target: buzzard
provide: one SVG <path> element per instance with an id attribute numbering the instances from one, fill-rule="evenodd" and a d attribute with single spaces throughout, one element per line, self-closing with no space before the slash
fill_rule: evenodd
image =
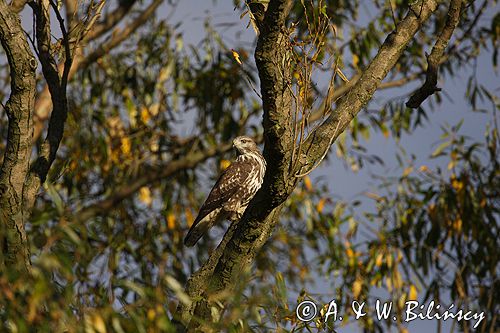
<path id="1" fill-rule="evenodd" d="M 244 136 L 239 136 L 233 140 L 233 146 L 236 150 L 238 155 L 236 159 L 221 175 L 213 187 L 201 208 L 189 231 L 184 240 L 185 245 L 191 247 L 215 224 L 227 219 L 234 222 L 240 219 L 249 203 L 261 186 L 265 172 L 266 166 L 266 162 L 255 142 L 250 137 Z"/>

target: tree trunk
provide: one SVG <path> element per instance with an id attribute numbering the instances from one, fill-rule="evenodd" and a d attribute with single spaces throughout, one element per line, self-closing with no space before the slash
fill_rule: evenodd
<path id="1" fill-rule="evenodd" d="M 18 15 L 6 4 L 4 0 L 0 0 L 0 40 L 6 54 L 10 68 L 11 88 L 11 93 L 5 107 L 9 121 L 7 143 L 3 161 L 0 172 L 0 244 L 2 251 L 2 257 L 0 257 L 0 265 L 21 273 L 28 272 L 30 268 L 29 249 L 24 224 L 27 216 L 24 210 L 24 183 L 28 172 L 32 146 L 33 122 L 33 116 L 36 88 L 36 74 L 37 62 L 29 46 Z"/>
<path id="2" fill-rule="evenodd" d="M 289 35 L 285 22 L 291 1 L 281 0 L 271 0 L 267 9 L 258 4 L 251 7 L 260 33 L 255 54 L 260 79 L 263 102 L 263 121 L 265 145 L 264 153 L 268 166 L 262 187 L 250 204 L 241 220 L 235 228 L 234 234 L 227 233 L 224 238 L 225 248 L 212 254 L 220 256 L 215 260 L 208 259 L 207 263 L 210 274 L 205 274 L 203 283 L 190 284 L 187 288 L 188 295 L 194 293 L 199 295 L 198 300 L 190 309 L 181 308 L 179 316 L 185 322 L 190 315 L 184 312 L 194 309 L 195 318 L 188 327 L 192 330 L 198 327 L 202 321 L 212 321 L 210 308 L 217 305 L 209 303 L 210 295 L 218 294 L 231 289 L 240 273 L 251 266 L 257 252 L 267 240 L 279 219 L 279 214 L 283 204 L 294 189 L 299 179 L 297 175 L 306 173 L 320 163 L 335 140 L 347 127 L 351 121 L 371 99 L 385 77 L 396 64 L 408 44 L 426 21 L 437 8 L 440 1 L 420 1 L 412 6 L 406 16 L 388 36 L 380 48 L 378 53 L 350 90 L 337 104 L 337 108 L 314 132 L 310 134 L 295 157 L 299 161 L 292 161 L 292 153 L 295 143 L 292 136 L 290 61 L 291 46 L 288 45 Z M 203 266 L 200 270 L 207 271 L 207 267 Z M 205 289 L 195 291 L 192 287 Z"/>

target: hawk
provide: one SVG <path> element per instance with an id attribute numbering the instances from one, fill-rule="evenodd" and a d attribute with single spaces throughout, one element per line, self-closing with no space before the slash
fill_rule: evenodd
<path id="1" fill-rule="evenodd" d="M 233 140 L 233 146 L 236 150 L 238 155 L 236 159 L 221 175 L 213 187 L 201 208 L 189 231 L 184 240 L 184 244 L 189 247 L 194 246 L 199 239 L 215 224 L 227 219 L 234 222 L 240 219 L 249 203 L 256 193 L 262 184 L 266 168 L 266 162 L 255 142 L 250 137 L 244 136 L 239 136 Z"/>

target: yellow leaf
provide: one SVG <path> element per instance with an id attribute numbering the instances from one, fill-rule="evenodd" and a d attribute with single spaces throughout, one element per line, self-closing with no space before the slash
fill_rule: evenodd
<path id="1" fill-rule="evenodd" d="M 405 305 L 405 303 L 407 299 L 407 295 L 406 293 L 402 293 L 398 300 L 398 307 L 399 309 L 403 309 Z"/>
<path id="2" fill-rule="evenodd" d="M 142 107 L 140 116 L 143 123 L 147 123 L 150 118 L 150 114 L 148 109 L 146 107 Z"/>
<path id="3" fill-rule="evenodd" d="M 385 280 L 388 291 L 391 292 L 392 290 L 392 283 L 390 277 L 386 277 L 386 279 Z"/>
<path id="4" fill-rule="evenodd" d="M 417 297 L 418 295 L 416 287 L 412 284 L 411 286 L 410 284 L 410 287 L 408 299 L 411 300 L 417 300 Z"/>
<path id="5" fill-rule="evenodd" d="M 359 61 L 359 57 L 355 54 L 353 54 L 352 57 L 353 66 L 356 68 L 358 67 Z"/>
<path id="6" fill-rule="evenodd" d="M 156 313 L 154 309 L 149 309 L 147 313 L 147 318 L 151 321 L 153 321 L 155 319 L 156 315 Z"/>
<path id="7" fill-rule="evenodd" d="M 232 54 L 234 58 L 238 63 L 238 64 L 242 65 L 242 63 L 240 59 L 240 55 L 233 49 L 231 49 Z"/>
<path id="8" fill-rule="evenodd" d="M 326 202 L 326 198 L 324 198 L 320 199 L 320 200 L 316 206 L 316 209 L 318 213 L 322 213 L 323 210 Z"/>
<path id="9" fill-rule="evenodd" d="M 379 253 L 376 258 L 375 264 L 378 268 L 379 267 L 382 265 L 383 261 L 383 253 Z"/>
<path id="10" fill-rule="evenodd" d="M 148 187 L 144 186 L 145 187 L 141 187 L 139 191 L 139 200 L 143 203 L 149 206 L 152 202 L 152 198 L 150 189 Z"/>
<path id="11" fill-rule="evenodd" d="M 398 250 L 397 255 L 397 262 L 401 262 L 403 258 L 403 255 L 401 250 Z"/>
<path id="12" fill-rule="evenodd" d="M 450 161 L 447 167 L 449 171 L 450 170 L 454 168 L 453 167 L 455 166 L 455 161 L 451 160 L 453 161 Z"/>
<path id="13" fill-rule="evenodd" d="M 222 159 L 220 162 L 220 170 L 222 171 L 228 168 L 231 163 L 229 160 Z"/>
<path id="14" fill-rule="evenodd" d="M 383 136 L 387 139 L 390 135 L 390 133 L 388 129 L 384 127 L 382 130 L 382 132 Z"/>
<path id="15" fill-rule="evenodd" d="M 99 333 L 105 333 L 107 332 L 105 323 L 101 316 L 97 314 L 94 314 L 92 320 L 92 325 L 95 330 Z"/>
<path id="16" fill-rule="evenodd" d="M 313 189 L 311 181 L 309 177 L 307 176 L 304 177 L 304 182 L 305 186 L 308 191 L 312 191 Z"/>
<path id="17" fill-rule="evenodd" d="M 167 216 L 167 225 L 168 229 L 174 229 L 175 227 L 175 223 L 176 219 L 174 214 L 173 213 L 169 213 Z"/>
<path id="18" fill-rule="evenodd" d="M 353 292 L 353 298 L 356 299 L 360 294 L 362 289 L 363 281 L 359 278 L 357 278 L 353 284 L 352 290 Z"/>
<path id="19" fill-rule="evenodd" d="M 409 175 L 413 170 L 413 167 L 408 167 L 404 170 L 403 175 L 403 177 L 405 177 Z"/>
<path id="20" fill-rule="evenodd" d="M 462 220 L 459 216 L 454 222 L 453 224 L 453 228 L 458 232 L 460 232 L 462 229 Z"/>
<path id="21" fill-rule="evenodd" d="M 191 210 L 192 209 L 186 208 L 185 211 L 185 215 L 187 224 L 190 228 L 192 224 L 193 224 L 194 220 Z"/>
<path id="22" fill-rule="evenodd" d="M 402 286 L 402 280 L 401 275 L 398 269 L 396 268 L 393 273 L 393 284 L 395 289 L 400 289 Z"/>
<path id="23" fill-rule="evenodd" d="M 460 191 L 463 187 L 463 182 L 462 182 L 458 180 L 454 179 L 451 184 L 454 189 L 458 191 Z"/>
<path id="24" fill-rule="evenodd" d="M 355 257 L 354 256 L 354 252 L 350 247 L 346 249 L 346 254 L 348 257 L 349 258 Z"/>
<path id="25" fill-rule="evenodd" d="M 386 258 L 387 267 L 390 268 L 392 268 L 393 259 L 392 254 L 389 253 Z"/>
<path id="26" fill-rule="evenodd" d="M 380 281 L 380 276 L 378 275 L 374 277 L 370 282 L 371 285 L 374 286 Z"/>
<path id="27" fill-rule="evenodd" d="M 420 173 L 421 172 L 429 172 L 429 168 L 427 166 L 423 165 L 419 168 Z"/>
<path id="28" fill-rule="evenodd" d="M 120 147 L 123 154 L 127 156 L 130 154 L 131 150 L 131 143 L 129 138 L 128 137 L 124 137 L 122 138 L 121 139 L 121 147 Z"/>
<path id="29" fill-rule="evenodd" d="M 151 152 L 155 153 L 159 151 L 159 145 L 157 140 L 152 140 L 151 142 L 150 140 L 150 145 L 149 147 Z"/>
<path id="30" fill-rule="evenodd" d="M 154 103 L 156 104 L 151 105 L 149 109 L 150 114 L 153 116 L 154 116 L 158 115 L 160 106 L 159 103 Z"/>

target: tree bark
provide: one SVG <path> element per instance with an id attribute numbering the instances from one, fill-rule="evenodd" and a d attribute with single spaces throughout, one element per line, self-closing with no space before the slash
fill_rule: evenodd
<path id="1" fill-rule="evenodd" d="M 64 22 L 55 4 L 49 0 L 40 0 L 28 4 L 33 8 L 36 25 L 37 54 L 42 66 L 42 71 L 49 88 L 53 107 L 53 111 L 50 118 L 47 136 L 41 145 L 35 162 L 30 166 L 30 158 L 32 149 L 33 125 L 33 115 L 35 102 L 37 61 L 33 55 L 29 46 L 18 15 L 4 1 L 0 0 L 0 41 L 7 54 L 11 79 L 11 93 L 6 106 L 9 123 L 7 145 L 2 166 L 0 170 L 0 215 L 1 223 L 0 243 L 3 254 L 0 264 L 11 271 L 26 272 L 30 270 L 30 259 L 28 242 L 24 227 L 25 223 L 30 217 L 38 191 L 43 183 L 54 160 L 63 135 L 67 112 L 66 86 L 70 68 L 72 63 L 68 35 Z M 63 36 L 65 52 L 64 68 L 60 76 L 51 48 L 50 12 L 51 6 L 54 10 Z"/>
<path id="2" fill-rule="evenodd" d="M 5 106 L 9 121 L 7 143 L 3 163 L 0 170 L 0 242 L 3 258 L 0 257 L 0 266 L 9 267 L 20 273 L 28 272 L 30 268 L 29 249 L 24 226 L 25 219 L 23 206 L 24 184 L 29 168 L 33 129 L 33 116 L 36 88 L 36 74 L 37 62 L 29 46 L 18 15 L 6 4 L 4 0 L 0 0 L 0 41 L 6 53 L 10 69 L 11 85 L 11 94 Z"/>

